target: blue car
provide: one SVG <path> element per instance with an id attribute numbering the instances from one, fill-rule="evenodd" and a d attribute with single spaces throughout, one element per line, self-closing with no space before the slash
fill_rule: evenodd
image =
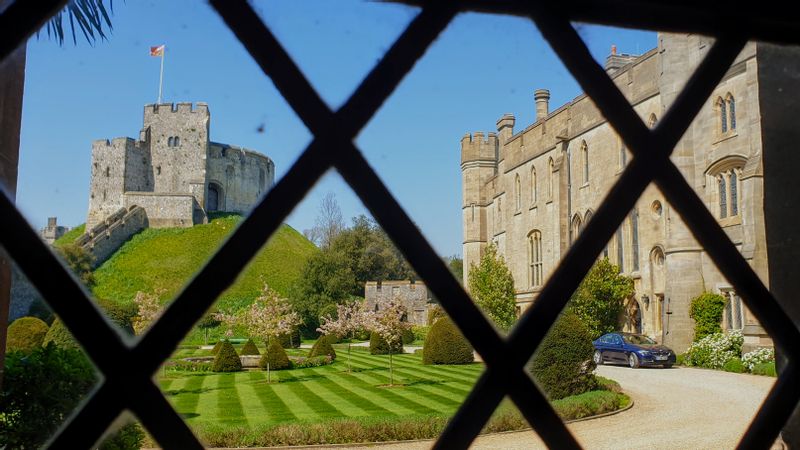
<path id="1" fill-rule="evenodd" d="M 671 367 L 676 361 L 676 354 L 666 346 L 660 345 L 650 338 L 644 335 L 619 332 L 604 334 L 592 343 L 595 349 L 593 359 L 598 366 L 605 363 L 626 364 L 633 368 L 658 365 L 667 368 Z"/>

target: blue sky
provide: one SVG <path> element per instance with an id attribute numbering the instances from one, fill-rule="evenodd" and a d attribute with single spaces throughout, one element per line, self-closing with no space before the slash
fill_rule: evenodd
<path id="1" fill-rule="evenodd" d="M 160 59 L 149 57 L 149 46 L 167 44 L 163 101 L 206 101 L 211 111 L 211 139 L 258 150 L 274 160 L 278 178 L 284 174 L 311 140 L 312 136 L 209 5 L 195 0 L 115 2 L 114 29 L 109 39 L 91 46 L 79 39 L 77 46 L 70 41 L 60 47 L 44 35 L 29 42 L 23 115 L 18 204 L 35 227 L 42 227 L 48 216 L 58 216 L 60 224 L 73 226 L 84 222 L 88 203 L 91 140 L 123 136 L 138 137 L 144 104 L 156 102 Z M 491 15 L 462 14 L 446 29 L 357 138 L 357 144 L 393 194 L 442 256 L 461 253 L 461 216 L 460 139 L 466 131 L 494 131 L 495 121 L 506 112 L 516 114 L 518 131 L 530 124 L 534 116 L 533 90 L 543 88 L 551 89 L 551 110 L 580 94 L 580 89 L 529 20 Z M 253 4 L 326 102 L 333 108 L 339 107 L 417 13 L 416 9 L 395 5 L 346 1 L 316 1 L 312 2 L 262 1 Z M 367 211 L 336 172 L 329 173 L 286 221 L 299 231 L 312 227 L 320 199 L 328 192 L 335 192 L 346 219 Z M 624 53 L 643 53 L 656 45 L 656 33 L 591 26 L 578 26 L 596 59 L 603 61 L 613 43 Z"/>

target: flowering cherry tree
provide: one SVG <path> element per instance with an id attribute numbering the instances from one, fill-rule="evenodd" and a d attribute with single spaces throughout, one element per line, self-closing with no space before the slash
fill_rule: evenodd
<path id="1" fill-rule="evenodd" d="M 132 324 L 136 335 L 141 335 L 154 321 L 160 317 L 164 309 L 160 303 L 158 298 L 158 294 L 149 294 L 139 291 L 134 298 L 134 302 L 136 305 L 138 310 L 137 314 L 133 319 Z"/>
<path id="2" fill-rule="evenodd" d="M 400 304 L 390 301 L 386 307 L 371 315 L 372 319 L 368 328 L 373 332 L 377 333 L 388 345 L 390 349 L 394 348 L 399 345 L 402 346 L 402 340 L 403 332 L 412 326 L 402 318 L 406 315 L 406 308 Z M 393 366 L 392 351 L 389 352 L 390 370 L 390 386 L 393 385 Z"/>
<path id="3" fill-rule="evenodd" d="M 334 320 L 330 315 L 321 317 L 321 326 L 316 330 L 325 335 L 329 335 L 346 336 L 352 339 L 357 331 L 370 328 L 370 324 L 374 321 L 373 314 L 365 309 L 360 302 L 354 302 L 348 305 L 344 304 L 337 305 L 337 318 Z M 351 347 L 350 341 L 348 343 L 348 372 L 351 371 L 350 353 Z"/>

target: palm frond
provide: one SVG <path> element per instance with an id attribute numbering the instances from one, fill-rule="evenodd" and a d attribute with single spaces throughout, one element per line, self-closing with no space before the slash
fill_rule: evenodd
<path id="1" fill-rule="evenodd" d="M 48 37 L 57 41 L 62 46 L 65 39 L 65 16 L 68 16 L 69 28 L 74 45 L 77 45 L 77 30 L 79 30 L 89 44 L 94 44 L 98 38 L 102 40 L 108 39 L 106 33 L 113 29 L 109 11 L 113 14 L 113 0 L 70 0 L 65 8 L 50 19 L 45 29 Z"/>

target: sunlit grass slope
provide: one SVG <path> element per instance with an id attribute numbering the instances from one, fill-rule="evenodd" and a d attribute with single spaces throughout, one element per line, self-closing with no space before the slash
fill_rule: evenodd
<path id="1" fill-rule="evenodd" d="M 233 230 L 241 219 L 239 215 L 227 215 L 213 220 L 205 225 L 198 225 L 188 228 L 147 229 L 131 238 L 108 260 L 95 270 L 96 285 L 93 290 L 96 297 L 122 302 L 131 302 L 138 291 L 158 293 L 162 300 L 172 299 L 188 281 L 196 271 L 200 269 Z M 282 225 L 246 268 L 235 284 L 222 295 L 217 306 L 222 309 L 239 308 L 247 304 L 259 294 L 262 284 L 262 279 L 274 289 L 285 295 L 290 285 L 297 279 L 306 260 L 317 248 L 302 235 L 287 225 Z"/>

